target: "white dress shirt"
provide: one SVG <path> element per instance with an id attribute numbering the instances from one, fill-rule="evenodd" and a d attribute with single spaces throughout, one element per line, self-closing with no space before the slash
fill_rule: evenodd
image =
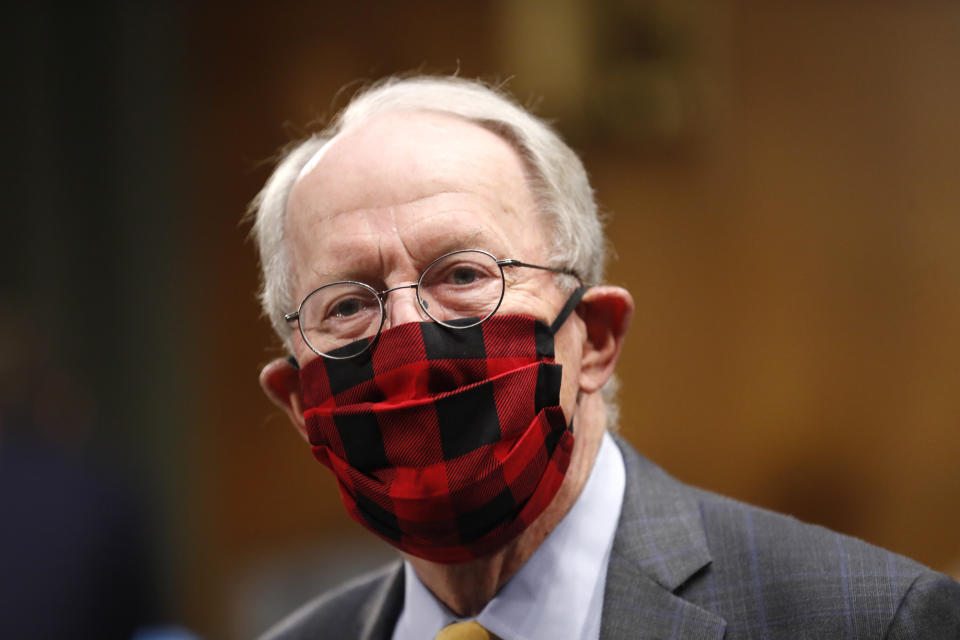
<path id="1" fill-rule="evenodd" d="M 622 455 L 609 434 L 605 434 L 589 478 L 573 507 L 521 568 L 474 619 L 504 640 L 598 640 L 605 582 L 610 553 L 620 513 L 625 484 L 625 470 Z M 409 563 L 405 561 L 405 601 L 393 634 L 393 640 L 431 640 L 444 626 L 464 619 L 456 616 L 425 587 Z"/>

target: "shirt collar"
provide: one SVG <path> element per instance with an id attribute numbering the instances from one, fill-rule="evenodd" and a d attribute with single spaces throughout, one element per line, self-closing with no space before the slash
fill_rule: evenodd
<path id="1" fill-rule="evenodd" d="M 625 484 L 625 472 L 622 456 L 609 434 L 605 433 L 589 478 L 572 508 L 521 568 L 475 619 L 495 634 L 509 640 L 533 640 L 537 638 L 596 638 L 598 634 L 606 570 L 620 512 Z M 393 640 L 419 640 L 432 637 L 446 625 L 460 620 L 424 586 L 409 563 L 405 561 L 405 602 L 393 634 Z"/>

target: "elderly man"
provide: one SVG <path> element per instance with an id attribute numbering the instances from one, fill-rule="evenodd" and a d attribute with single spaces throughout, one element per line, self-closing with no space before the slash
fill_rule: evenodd
<path id="1" fill-rule="evenodd" d="M 960 585 L 913 562 L 846 537 L 679 484 L 610 433 L 612 375 L 633 311 L 632 297 L 622 288 L 602 284 L 604 240 L 588 180 L 580 161 L 549 127 L 494 90 L 464 79 L 427 77 L 383 82 L 355 97 L 328 129 L 307 139 L 284 157 L 253 205 L 264 276 L 263 305 L 292 357 L 271 362 L 261 371 L 261 385 L 337 478 L 344 505 L 355 520 L 400 551 L 404 561 L 309 603 L 267 635 L 279 638 L 599 638 L 855 638 L 960 637 Z"/>

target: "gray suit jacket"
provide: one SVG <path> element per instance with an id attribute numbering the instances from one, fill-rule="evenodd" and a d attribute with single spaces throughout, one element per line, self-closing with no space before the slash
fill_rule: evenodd
<path id="1" fill-rule="evenodd" d="M 600 639 L 703 639 L 776 638 L 805 639 L 929 638 L 960 639 L 960 584 L 917 563 L 855 539 L 678 483 L 618 438 L 626 467 L 626 492 L 607 574 Z M 288 640 L 313 638 L 389 640 L 403 604 L 403 567 L 397 564 L 355 581 L 304 606 L 266 634 L 263 638 Z"/>

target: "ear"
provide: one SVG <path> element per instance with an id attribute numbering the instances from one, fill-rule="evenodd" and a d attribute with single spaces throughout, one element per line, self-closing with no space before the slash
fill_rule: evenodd
<path id="1" fill-rule="evenodd" d="M 287 359 L 278 358 L 265 365 L 260 374 L 259 381 L 262 388 L 269 399 L 286 413 L 291 422 L 304 439 L 307 439 L 306 429 L 303 414 L 303 403 L 301 391 L 299 373 Z"/>
<path id="2" fill-rule="evenodd" d="M 577 308 L 577 312 L 584 322 L 586 330 L 586 335 L 581 363 L 580 382 L 581 390 L 588 393 L 599 390 L 612 374 L 622 348 L 623 342 L 633 316 L 634 304 L 631 294 L 621 287 L 603 285 L 589 288 Z"/>

